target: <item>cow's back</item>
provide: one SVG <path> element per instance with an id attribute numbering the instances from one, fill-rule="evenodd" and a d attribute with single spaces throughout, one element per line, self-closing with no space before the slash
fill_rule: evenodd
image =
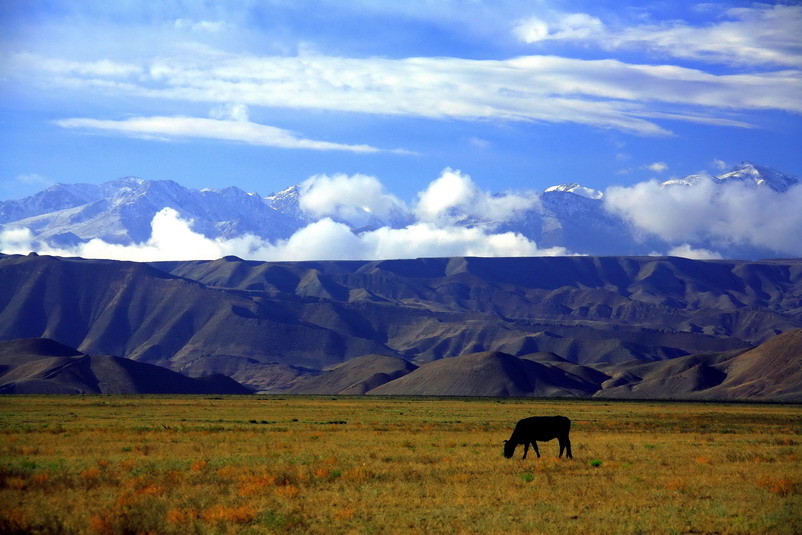
<path id="1" fill-rule="evenodd" d="M 535 416 L 522 419 L 517 423 L 512 436 L 520 442 L 531 440 L 538 440 L 545 441 L 560 437 L 567 437 L 570 430 L 570 419 L 563 416 Z"/>

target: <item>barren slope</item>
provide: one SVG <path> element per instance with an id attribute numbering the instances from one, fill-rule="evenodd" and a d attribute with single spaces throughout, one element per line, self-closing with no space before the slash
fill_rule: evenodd
<path id="1" fill-rule="evenodd" d="M 199 379 L 193 379 L 160 367 L 111 356 L 88 356 L 48 339 L 33 338 L 0 342 L 0 393 L 51 394 L 67 393 L 122 394 L 166 393 L 179 394 L 247 394 L 251 392 L 226 376 L 212 376 Z"/>

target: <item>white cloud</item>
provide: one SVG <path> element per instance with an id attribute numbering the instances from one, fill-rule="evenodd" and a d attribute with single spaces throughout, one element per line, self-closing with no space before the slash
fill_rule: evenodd
<path id="1" fill-rule="evenodd" d="M 404 203 L 393 195 L 387 193 L 382 183 L 376 177 L 358 174 L 352 176 L 337 174 L 332 176 L 324 175 L 312 176 L 301 184 L 299 203 L 302 210 L 317 218 L 330 217 L 347 222 L 357 228 L 368 225 L 374 217 L 386 222 L 396 214 L 407 211 Z"/>
<path id="2" fill-rule="evenodd" d="M 344 224 L 325 217 L 301 229 L 288 239 L 271 243 L 251 234 L 231 239 L 209 239 L 191 229 L 191 221 L 184 220 L 174 209 L 166 208 L 155 214 L 152 223 L 152 235 L 146 242 L 129 245 L 109 244 L 98 238 L 71 248 L 59 248 L 37 241 L 30 230 L 26 228 L 0 230 L 0 251 L 10 254 L 23 254 L 34 251 L 44 254 L 138 261 L 213 259 L 228 255 L 234 255 L 244 258 L 269 261 L 294 260 L 333 260 L 382 259 L 451 256 L 511 256 L 562 255 L 568 252 L 561 247 L 539 250 L 535 243 L 518 234 L 509 232 L 496 234 L 477 228 L 438 226 L 428 223 L 418 223 L 397 230 L 386 227 L 356 235 Z"/>
<path id="3" fill-rule="evenodd" d="M 143 67 L 121 64 L 104 75 L 100 62 L 81 62 L 17 55 L 11 72 L 22 81 L 131 96 L 217 104 L 342 111 L 373 114 L 473 120 L 490 119 L 581 124 L 648 135 L 666 135 L 671 133 L 655 121 L 676 120 L 739 127 L 750 126 L 732 115 L 737 110 L 763 109 L 802 112 L 802 73 L 798 70 L 728 74 L 715 74 L 696 69 L 669 65 L 637 65 L 613 59 L 587 60 L 550 56 L 524 56 L 501 60 L 478 60 L 444 57 L 379 58 L 347 58 L 313 54 L 293 56 L 260 56 L 228 53 L 196 45 L 142 62 Z M 576 16 L 574 22 L 566 22 L 563 31 L 582 32 L 580 23 L 593 26 L 589 20 Z"/>
<path id="4" fill-rule="evenodd" d="M 184 18 L 177 18 L 174 23 L 174 27 L 179 30 L 188 30 L 201 32 L 218 33 L 223 31 L 228 28 L 228 23 L 221 21 L 213 21 L 203 20 L 197 21 Z"/>
<path id="5" fill-rule="evenodd" d="M 658 25 L 652 24 L 613 29 L 607 27 L 598 19 L 586 14 L 557 14 L 550 25 L 539 19 L 528 19 L 515 28 L 514 32 L 523 42 L 532 43 L 548 40 L 582 40 L 591 41 L 606 49 L 638 49 L 678 58 L 737 65 L 775 65 L 802 68 L 802 6 L 756 4 L 751 7 L 729 9 L 723 12 L 720 21 L 706 26 L 696 26 L 680 21 L 675 21 Z"/>
<path id="6" fill-rule="evenodd" d="M 167 140 L 171 139 L 202 138 L 241 142 L 256 145 L 294 149 L 327 150 L 347 151 L 361 153 L 379 152 L 381 149 L 368 145 L 351 145 L 303 138 L 290 131 L 271 126 L 254 123 L 247 120 L 247 108 L 240 105 L 222 111 L 218 110 L 213 112 L 218 117 L 229 117 L 219 119 L 176 116 L 136 117 L 123 120 L 103 120 L 88 118 L 73 118 L 58 120 L 54 123 L 64 128 L 79 129 L 98 132 L 108 132 L 126 135 Z"/>
<path id="7" fill-rule="evenodd" d="M 514 33 L 525 43 L 532 43 L 551 39 L 560 40 L 586 39 L 603 34 L 605 27 L 600 19 L 583 13 L 558 14 L 551 24 L 537 17 L 531 18 L 523 21 L 514 29 Z"/>
<path id="8" fill-rule="evenodd" d="M 515 194 L 493 195 L 478 188 L 469 176 L 455 170 L 447 169 L 418 196 L 417 204 L 410 209 L 400 200 L 388 192 L 377 178 L 365 175 L 315 175 L 300 185 L 299 206 L 315 221 L 294 233 L 290 238 L 272 243 L 253 235 L 245 235 L 229 239 L 210 239 L 192 230 L 192 221 L 183 219 L 174 209 L 164 208 L 155 215 L 151 223 L 152 235 L 147 241 L 129 245 L 111 244 L 97 238 L 70 248 L 56 248 L 37 240 L 29 229 L 6 229 L 0 233 L 0 251 L 11 253 L 26 253 L 33 250 L 46 254 L 141 261 L 208 259 L 230 255 L 259 260 L 320 260 L 377 259 L 459 256 L 514 256 L 565 255 L 569 252 L 560 246 L 541 251 L 533 241 L 515 232 L 495 232 L 496 225 L 537 204 L 538 196 L 531 194 Z M 369 226 L 386 225 L 366 231 L 359 230 Z"/>
<path id="9" fill-rule="evenodd" d="M 242 104 L 229 103 L 213 108 L 210 112 L 210 117 L 219 120 L 229 120 L 243 122 L 249 122 L 249 118 L 248 107 Z"/>
<path id="10" fill-rule="evenodd" d="M 143 68 L 136 64 L 103 59 L 88 61 L 77 61 L 58 58 L 52 58 L 26 52 L 9 55 L 8 66 L 15 70 L 22 71 L 27 71 L 31 70 L 40 71 L 61 77 L 66 76 L 123 78 L 141 74 Z"/>
<path id="11" fill-rule="evenodd" d="M 715 169 L 720 170 L 724 170 L 728 168 L 729 166 L 725 161 L 718 159 L 714 159 L 711 163 L 711 164 Z"/>
<path id="12" fill-rule="evenodd" d="M 509 220 L 521 211 L 536 207 L 539 203 L 539 198 L 533 194 L 522 194 L 510 193 L 496 195 L 480 190 L 469 176 L 458 171 L 447 168 L 442 172 L 441 176 L 434 181 L 423 191 L 418 194 L 418 200 L 414 210 L 416 216 L 421 222 L 453 223 L 466 220 L 481 223 L 492 224 Z"/>
<path id="13" fill-rule="evenodd" d="M 240 105 L 310 110 L 325 110 L 441 119 L 527 121 L 580 124 L 647 135 L 669 135 L 669 121 L 699 122 L 732 127 L 749 126 L 739 112 L 746 110 L 781 110 L 802 114 L 802 47 L 799 29 L 802 25 L 802 5 L 784 4 L 754 4 L 738 9 L 719 8 L 720 15 L 707 25 L 679 22 L 622 27 L 587 13 L 547 14 L 521 22 L 515 31 L 522 39 L 536 45 L 554 39 L 612 51 L 636 50 L 644 65 L 613 59 L 589 60 L 541 55 L 479 60 L 454 57 L 343 56 L 300 52 L 296 43 L 285 47 L 281 36 L 259 47 L 266 55 L 217 50 L 212 43 L 242 52 L 255 42 L 253 33 L 232 45 L 209 33 L 226 28 L 227 10 L 239 26 L 252 9 L 205 6 L 182 16 L 172 5 L 161 9 L 163 23 L 193 34 L 190 42 L 159 34 L 150 42 L 123 47 L 118 43 L 140 27 L 134 24 L 125 35 L 115 36 L 114 46 L 63 48 L 63 58 L 21 51 L 3 57 L 4 78 L 16 85 L 83 90 L 90 96 L 99 93 L 121 99 L 136 97 L 216 105 L 234 102 Z M 455 19 L 467 23 L 478 11 L 485 17 L 471 22 L 473 30 L 503 15 L 512 19 L 532 7 L 487 5 L 450 2 L 436 9 L 430 1 L 426 7 L 377 7 L 373 10 L 433 21 L 441 11 L 456 27 Z M 669 64 L 679 58 L 736 65 L 737 69 L 706 70 Z M 108 8 L 118 18 L 132 6 Z M 339 15 L 358 8 L 338 8 Z"/>
<path id="14" fill-rule="evenodd" d="M 30 173 L 28 174 L 22 174 L 17 176 L 16 179 L 17 181 L 25 184 L 36 185 L 51 185 L 54 183 L 52 181 L 36 173 Z"/>
<path id="15" fill-rule="evenodd" d="M 516 36 L 526 43 L 532 43 L 542 41 L 549 38 L 549 27 L 548 23 L 541 19 L 536 17 L 532 17 L 518 24 L 513 30 Z"/>
<path id="16" fill-rule="evenodd" d="M 647 169 L 652 171 L 656 173 L 660 173 L 664 172 L 668 169 L 668 165 L 664 162 L 653 162 L 653 163 L 643 166 L 643 169 Z"/>
<path id="17" fill-rule="evenodd" d="M 669 256 L 675 256 L 699 260 L 713 260 L 722 259 L 723 257 L 720 253 L 702 248 L 694 248 L 688 244 L 683 244 L 673 248 L 668 253 Z"/>
<path id="18" fill-rule="evenodd" d="M 657 236 L 671 244 L 686 245 L 710 244 L 714 249 L 723 249 L 733 245 L 749 246 L 768 249 L 778 254 L 797 256 L 802 255 L 802 209 L 802 185 L 796 185 L 784 193 L 778 193 L 767 187 L 755 187 L 739 182 L 716 184 L 708 177 L 699 174 L 691 185 L 674 184 L 666 187 L 654 180 L 627 187 L 619 186 L 608 188 L 604 197 L 605 208 L 625 219 L 636 229 L 644 234 Z"/>
<path id="19" fill-rule="evenodd" d="M 564 255 L 568 252 L 560 246 L 546 250 L 539 250 L 535 243 L 518 234 L 509 232 L 497 234 L 489 233 L 478 227 L 467 228 L 450 226 L 440 227 L 430 223 L 418 223 L 401 229 L 394 229 L 387 227 L 365 234 L 362 238 L 371 252 L 371 258 L 404 258 L 462 256 L 508 257 L 513 256 L 544 256 Z"/>
<path id="20" fill-rule="evenodd" d="M 473 136 L 468 141 L 471 147 L 477 148 L 482 150 L 486 149 L 491 146 L 491 142 L 485 139 Z"/>
<path id="21" fill-rule="evenodd" d="M 26 254 L 37 249 L 36 245 L 34 245 L 34 236 L 30 229 L 24 228 L 0 228 L 0 252 L 8 254 Z"/>

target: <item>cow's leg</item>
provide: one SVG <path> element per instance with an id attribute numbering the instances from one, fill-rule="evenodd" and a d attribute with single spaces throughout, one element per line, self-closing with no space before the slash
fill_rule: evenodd
<path id="1" fill-rule="evenodd" d="M 565 436 L 559 438 L 560 448 L 560 452 L 559 456 L 562 457 L 563 453 L 566 453 L 567 458 L 572 458 L 571 445 L 569 437 Z"/>
<path id="2" fill-rule="evenodd" d="M 523 459 L 526 459 L 527 453 L 529 448 L 529 444 L 530 443 L 526 442 L 524 444 L 524 450 Z"/>
<path id="3" fill-rule="evenodd" d="M 532 445 L 536 453 L 538 458 L 540 458 L 540 454 L 537 446 L 536 441 L 532 441 Z"/>

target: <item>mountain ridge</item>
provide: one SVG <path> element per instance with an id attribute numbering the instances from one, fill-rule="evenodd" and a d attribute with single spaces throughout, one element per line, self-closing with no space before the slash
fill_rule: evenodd
<path id="1" fill-rule="evenodd" d="M 35 240 L 59 247 L 72 247 L 96 238 L 111 244 L 130 245 L 146 242 L 151 236 L 153 217 L 166 207 L 175 210 L 183 220 L 192 221 L 192 230 L 210 239 L 229 239 L 254 236 L 273 244 L 286 239 L 319 219 L 304 211 L 301 199 L 305 190 L 297 184 L 264 197 L 231 186 L 219 189 L 192 190 L 169 180 L 147 180 L 135 177 L 124 177 L 100 184 L 57 184 L 27 198 L 0 202 L 0 229 L 28 229 Z M 504 221 L 496 221 L 490 216 L 474 215 L 457 218 L 457 224 L 466 227 L 488 227 L 499 233 L 511 232 L 534 242 L 541 249 L 562 248 L 573 253 L 596 255 L 643 255 L 671 249 L 671 244 L 655 236 L 636 231 L 621 215 L 607 209 L 604 193 L 574 182 L 546 188 L 542 193 L 527 194 L 530 207 L 505 215 Z M 696 187 L 704 181 L 719 186 L 737 182 L 752 188 L 766 189 L 781 195 L 799 184 L 799 179 L 764 166 L 745 162 L 730 171 L 717 176 L 695 175 L 661 182 L 661 188 Z M 328 217 L 347 226 L 356 234 L 380 228 L 401 229 L 415 221 L 411 210 L 401 214 L 397 205 L 385 220 L 367 212 L 361 216 L 358 224 L 333 214 Z M 753 245 L 724 242 L 713 243 L 701 238 L 693 238 L 693 247 L 720 251 L 727 258 L 756 258 L 772 256 L 772 251 Z"/>
<path id="2" fill-rule="evenodd" d="M 669 360 L 692 354 L 749 349 L 787 331 L 802 328 L 802 260 L 770 261 L 699 261 L 669 257 L 561 257 L 493 258 L 464 257 L 382 261 L 257 262 L 231 257 L 208 261 L 142 263 L 43 256 L 0 255 L 0 339 L 35 337 L 51 338 L 89 355 L 115 355 L 165 367 L 193 377 L 220 372 L 256 391 L 282 392 L 336 366 L 373 353 L 421 365 L 442 359 L 480 352 L 501 352 L 517 357 L 552 352 L 579 372 L 588 366 Z M 375 383 L 380 378 L 353 379 Z M 553 358 L 543 366 L 558 366 Z"/>

